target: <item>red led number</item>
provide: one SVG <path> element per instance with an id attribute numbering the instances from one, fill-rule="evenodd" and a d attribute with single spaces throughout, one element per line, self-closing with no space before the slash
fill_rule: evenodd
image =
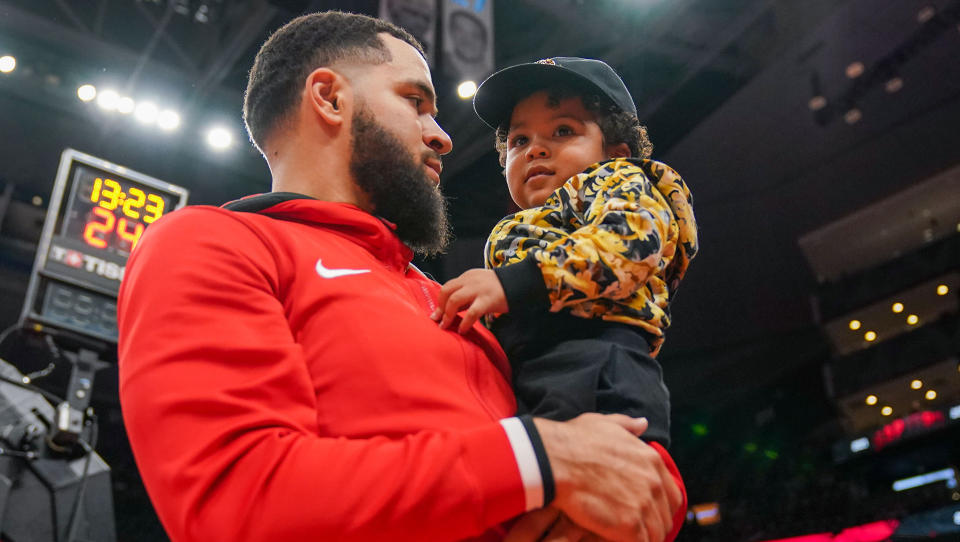
<path id="1" fill-rule="evenodd" d="M 115 226 L 118 237 L 130 243 L 130 252 L 135 247 L 143 233 L 145 228 L 144 224 L 123 218 L 118 221 L 113 213 L 100 207 L 93 207 L 92 212 L 102 221 L 94 219 L 87 223 L 83 233 L 83 239 L 91 246 L 102 249 L 108 247 L 106 237 L 113 231 Z"/>
<path id="2" fill-rule="evenodd" d="M 137 222 L 133 223 L 135 224 L 132 232 L 127 231 L 128 225 L 133 221 L 129 221 L 125 218 L 121 218 L 117 226 L 117 233 L 120 238 L 130 242 L 130 252 L 135 247 L 145 228 L 144 224 Z"/>
<path id="3" fill-rule="evenodd" d="M 93 220 L 87 223 L 83 233 L 83 239 L 89 244 L 94 247 L 101 248 L 106 248 L 107 242 L 105 238 L 107 234 L 113 230 L 116 222 L 116 218 L 114 214 L 107 210 L 101 207 L 93 207 L 92 212 L 104 222 Z"/>
<path id="4" fill-rule="evenodd" d="M 130 187 L 126 194 L 116 180 L 97 177 L 94 180 L 90 195 L 90 201 L 98 205 L 91 210 L 95 216 L 86 224 L 82 238 L 91 246 L 102 249 L 108 246 L 107 237 L 116 229 L 116 233 L 119 238 L 129 243 L 131 252 L 138 242 L 145 228 L 145 224 L 149 224 L 162 216 L 165 210 L 165 201 L 158 195 L 148 193 L 138 187 Z M 119 210 L 122 214 L 118 221 L 115 213 Z"/>

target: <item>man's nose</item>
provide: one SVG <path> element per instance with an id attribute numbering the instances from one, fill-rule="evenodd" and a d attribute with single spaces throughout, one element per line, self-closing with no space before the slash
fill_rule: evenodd
<path id="1" fill-rule="evenodd" d="M 443 130 L 433 117 L 428 117 L 430 120 L 424 126 L 423 138 L 426 145 L 441 155 L 449 153 L 452 149 L 452 141 L 448 134 Z"/>

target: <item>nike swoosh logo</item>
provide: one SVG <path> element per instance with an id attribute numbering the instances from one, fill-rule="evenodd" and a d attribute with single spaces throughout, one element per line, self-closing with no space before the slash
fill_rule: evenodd
<path id="1" fill-rule="evenodd" d="M 319 276 L 325 279 L 329 279 L 352 275 L 363 274 L 371 271 L 368 269 L 330 269 L 323 266 L 321 259 L 318 258 L 315 268 Z"/>

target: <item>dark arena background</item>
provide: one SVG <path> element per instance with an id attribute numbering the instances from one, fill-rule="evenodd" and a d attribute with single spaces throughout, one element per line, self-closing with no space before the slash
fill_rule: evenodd
<path id="1" fill-rule="evenodd" d="M 691 506 L 680 541 L 762 541 L 795 537 L 799 541 L 960 540 L 960 313 L 960 0 L 210 0 L 0 0 L 0 329 L 0 359 L 0 528 L 4 540 L 166 540 L 130 455 L 119 408 L 110 318 L 118 267 L 148 222 L 182 204 L 216 204 L 271 188 L 267 165 L 246 139 L 240 112 L 246 76 L 258 47 L 278 26 L 307 11 L 342 9 L 390 18 L 423 38 L 429 48 L 442 125 L 455 141 L 442 173 L 456 238 L 446 255 L 417 263 L 441 282 L 482 263 L 481 248 L 491 227 L 512 209 L 490 134 L 472 111 L 467 80 L 478 82 L 497 68 L 550 56 L 603 58 L 624 77 L 655 146 L 653 156 L 680 171 L 693 193 L 702 247 L 673 306 L 674 322 L 660 358 L 673 399 L 673 454 L 686 480 Z M 98 228 L 117 230 L 117 246 L 99 246 Z"/>

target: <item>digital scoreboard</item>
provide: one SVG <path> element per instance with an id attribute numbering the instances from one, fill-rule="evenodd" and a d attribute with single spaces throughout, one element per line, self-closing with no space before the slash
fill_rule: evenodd
<path id="1" fill-rule="evenodd" d="M 147 228 L 160 217 L 187 204 L 188 190 L 72 149 L 66 149 L 62 155 L 29 284 L 21 319 L 23 324 L 36 324 L 65 330 L 109 342 L 117 341 L 116 298 L 127 260 Z"/>

